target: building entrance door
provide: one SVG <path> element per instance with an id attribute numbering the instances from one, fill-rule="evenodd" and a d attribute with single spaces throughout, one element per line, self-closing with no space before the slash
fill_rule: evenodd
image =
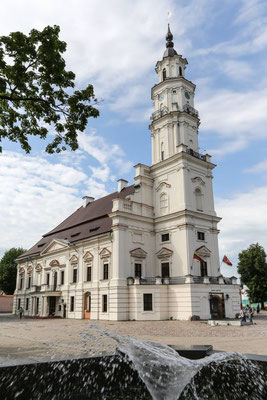
<path id="1" fill-rule="evenodd" d="M 225 318 L 224 296 L 224 295 L 225 294 L 211 294 L 210 303 L 210 308 L 211 318 L 214 319 L 220 319 Z"/>
<path id="2" fill-rule="evenodd" d="M 49 298 L 49 316 L 53 316 L 55 315 L 56 307 L 56 298 L 55 296 L 51 296 L 47 298 Z"/>
<path id="3" fill-rule="evenodd" d="M 86 292 L 84 296 L 84 318 L 86 319 L 90 319 L 91 309 L 91 294 L 90 292 Z"/>

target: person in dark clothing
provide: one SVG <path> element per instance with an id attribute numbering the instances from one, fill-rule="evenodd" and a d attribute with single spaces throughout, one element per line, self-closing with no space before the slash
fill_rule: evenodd
<path id="1" fill-rule="evenodd" d="M 22 315 L 24 311 L 22 307 L 20 307 L 18 311 L 19 311 L 20 319 L 22 318 Z"/>
<path id="2" fill-rule="evenodd" d="M 257 308 L 257 315 L 260 311 L 260 307 L 258 303 Z"/>

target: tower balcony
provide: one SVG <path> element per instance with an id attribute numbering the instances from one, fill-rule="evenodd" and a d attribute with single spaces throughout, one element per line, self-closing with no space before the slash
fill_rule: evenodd
<path id="1" fill-rule="evenodd" d="M 197 110 L 188 104 L 185 104 L 183 107 L 183 111 L 189 114 L 198 118 L 199 118 L 199 114 Z"/>
<path id="2" fill-rule="evenodd" d="M 162 107 L 161 109 L 156 111 L 152 113 L 152 115 L 150 119 L 154 121 L 169 113 L 169 110 L 167 106 Z"/>
<path id="3" fill-rule="evenodd" d="M 207 155 L 203 155 L 197 152 L 190 148 L 187 148 L 186 151 L 186 153 L 203 161 L 208 161 L 207 156 L 209 157 L 211 157 Z"/>

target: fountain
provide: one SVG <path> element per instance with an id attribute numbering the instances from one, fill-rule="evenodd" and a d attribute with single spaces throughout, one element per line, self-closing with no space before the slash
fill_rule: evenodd
<path id="1" fill-rule="evenodd" d="M 208 399 L 217 400 L 237 400 L 241 399 L 262 400 L 267 399 L 267 386 L 265 377 L 267 372 L 267 363 L 260 364 L 246 359 L 243 354 L 219 352 L 198 360 L 192 360 L 182 357 L 173 348 L 155 342 L 117 335 L 109 332 L 103 332 L 95 326 L 88 331 L 82 334 L 82 341 L 93 340 L 100 342 L 103 336 L 113 339 L 117 342 L 117 350 L 116 355 L 45 362 L 12 365 L 4 364 L 0 365 L 0 386 L 1 400 L 15 399 L 58 400 L 98 399 L 117 400 L 121 399 L 186 400 Z"/>

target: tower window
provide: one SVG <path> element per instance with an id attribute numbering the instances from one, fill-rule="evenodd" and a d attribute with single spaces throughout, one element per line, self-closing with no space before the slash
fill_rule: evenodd
<path id="1" fill-rule="evenodd" d="M 168 198 L 166 193 L 162 193 L 161 197 L 160 198 L 160 208 L 162 209 L 166 209 L 168 206 Z"/>
<path id="2" fill-rule="evenodd" d="M 182 76 L 183 75 L 182 72 L 182 67 L 180 65 L 179 70 L 179 75 Z"/>
<path id="3" fill-rule="evenodd" d="M 195 191 L 196 205 L 196 209 L 199 211 L 203 211 L 202 198 L 202 194 L 200 189 L 198 188 L 196 188 Z"/>
<path id="4" fill-rule="evenodd" d="M 205 239 L 205 233 L 203 232 L 199 232 L 198 230 L 197 235 L 198 240 L 204 241 Z"/>
<path id="5" fill-rule="evenodd" d="M 200 264 L 200 269 L 201 277 L 207 276 L 207 263 L 205 260 L 204 262 Z"/>
<path id="6" fill-rule="evenodd" d="M 142 264 L 138 263 L 136 263 L 135 266 L 135 277 L 137 277 L 141 278 L 142 272 Z"/>
<path id="7" fill-rule="evenodd" d="M 162 234 L 161 237 L 162 242 L 163 242 L 169 241 L 169 233 L 165 234 Z"/>
<path id="8" fill-rule="evenodd" d="M 166 70 L 164 67 L 162 74 L 163 82 L 166 78 Z"/>
<path id="9" fill-rule="evenodd" d="M 162 278 L 168 278 L 170 276 L 169 267 L 169 263 L 163 263 L 162 262 L 161 267 Z"/>

